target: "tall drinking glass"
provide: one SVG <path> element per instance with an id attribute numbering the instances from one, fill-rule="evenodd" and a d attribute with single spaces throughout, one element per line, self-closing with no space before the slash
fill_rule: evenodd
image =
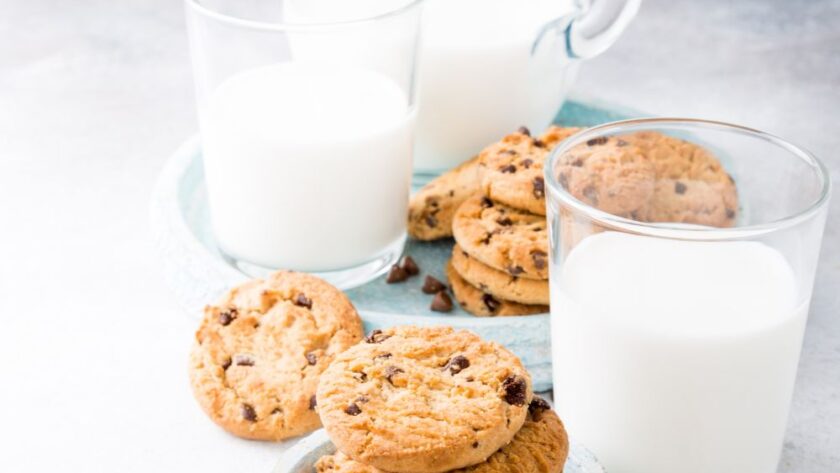
<path id="1" fill-rule="evenodd" d="M 213 230 L 219 247 L 228 259 L 249 275 L 279 268 L 314 272 L 344 289 L 364 283 L 381 274 L 399 258 L 405 240 L 407 203 L 410 190 L 415 106 L 415 68 L 422 0 L 397 0 L 358 19 L 304 24 L 291 21 L 282 0 L 185 0 L 197 95 L 204 166 Z"/>
<path id="2" fill-rule="evenodd" d="M 551 291 L 554 391 L 557 407 L 572 436 L 592 449 L 609 471 L 623 473 L 701 473 L 718 472 L 763 473 L 777 471 L 827 210 L 830 183 L 825 167 L 810 153 L 774 136 L 738 126 L 699 120 L 650 119 L 625 121 L 593 128 L 572 137 L 554 151 L 546 168 L 551 256 Z M 586 173 L 609 160 L 610 166 L 590 175 Z M 680 156 L 684 166 L 676 169 L 674 156 Z"/>

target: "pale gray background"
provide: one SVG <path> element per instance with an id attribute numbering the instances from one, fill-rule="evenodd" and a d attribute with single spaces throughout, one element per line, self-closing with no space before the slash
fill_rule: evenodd
<path id="1" fill-rule="evenodd" d="M 168 155 L 196 129 L 182 8 L 179 0 L 0 0 L 0 471 L 225 471 L 268 472 L 281 446 L 234 440 L 210 425 L 191 400 L 186 380 L 185 361 L 194 322 L 181 314 L 160 280 L 147 230 L 147 202 L 155 177 Z M 660 115 L 680 115 L 728 120 L 774 132 L 810 148 L 827 162 L 836 180 L 840 167 L 840 1 L 809 1 L 645 0 L 641 13 L 619 45 L 583 68 L 576 91 Z M 840 461 L 840 204 L 835 197 L 825 240 L 781 470 L 802 473 L 836 472 Z"/>

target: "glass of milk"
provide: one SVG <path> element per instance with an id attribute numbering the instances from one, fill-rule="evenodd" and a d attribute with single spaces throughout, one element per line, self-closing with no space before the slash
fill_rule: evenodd
<path id="1" fill-rule="evenodd" d="M 551 312 L 555 402 L 572 438 L 592 449 L 609 471 L 621 473 L 700 473 L 719 472 L 764 473 L 776 471 L 780 456 L 826 215 L 830 183 L 825 167 L 811 154 L 774 136 L 738 126 L 698 120 L 654 119 L 619 122 L 594 128 L 570 138 L 553 153 L 546 168 L 551 255 Z M 606 136 L 632 143 L 632 135 L 641 131 L 655 131 L 701 145 L 719 159 L 736 184 L 740 205 L 732 226 L 722 228 L 666 222 L 648 223 L 616 216 L 582 202 L 566 191 L 559 176 L 559 161 L 574 148 L 599 145 Z"/>
<path id="2" fill-rule="evenodd" d="M 185 0 L 200 120 L 204 169 L 213 231 L 223 255 L 251 276 L 279 268 L 313 272 L 345 289 L 362 284 L 385 272 L 399 257 L 405 242 L 407 202 L 410 190 L 416 101 L 416 64 L 422 0 L 391 1 L 389 7 L 352 20 L 334 19 L 304 24 L 293 22 L 280 0 Z"/>

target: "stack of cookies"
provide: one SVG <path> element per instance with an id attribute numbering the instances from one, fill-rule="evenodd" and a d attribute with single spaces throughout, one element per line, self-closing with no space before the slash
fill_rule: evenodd
<path id="1" fill-rule="evenodd" d="M 518 358 L 500 345 L 482 340 L 471 332 L 454 330 L 448 327 L 398 327 L 382 331 L 374 331 L 361 343 L 340 354 L 323 374 L 317 392 L 317 409 L 326 431 L 337 449 L 336 453 L 321 458 L 316 465 L 316 472 L 367 473 L 439 473 L 449 471 L 484 473 L 507 471 L 542 473 L 561 473 L 568 451 L 568 440 L 561 421 L 545 401 L 533 395 L 530 377 Z"/>

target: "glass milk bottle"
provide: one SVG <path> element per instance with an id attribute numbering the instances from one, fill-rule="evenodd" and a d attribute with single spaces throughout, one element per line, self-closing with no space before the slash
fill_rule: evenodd
<path id="1" fill-rule="evenodd" d="M 205 175 L 214 235 L 225 257 L 251 275 L 278 268 L 314 272 L 344 289 L 367 282 L 388 269 L 399 257 L 405 241 L 406 212 L 411 180 L 415 107 L 415 64 L 422 0 L 392 2 L 390 8 L 352 21 L 325 21 L 303 25 L 290 22 L 280 1 L 185 0 L 197 92 Z"/>
<path id="2" fill-rule="evenodd" d="M 546 168 L 551 255 L 551 312 L 555 403 L 572 437 L 591 448 L 609 471 L 631 473 L 775 472 L 781 451 L 827 209 L 830 184 L 825 168 L 809 153 L 772 135 L 732 125 L 698 120 L 651 119 L 621 122 L 590 129 L 568 140 L 554 151 Z M 615 153 L 643 153 L 650 158 L 659 151 L 644 148 L 639 136 L 659 136 L 663 134 L 694 145 L 677 144 L 671 149 L 689 148 L 692 161 L 687 174 L 666 177 L 659 169 L 655 185 L 628 185 L 629 180 L 613 175 L 583 189 L 578 185 L 583 161 L 610 147 Z M 705 153 L 713 153 L 729 174 L 716 173 L 717 182 L 710 185 Z M 726 191 L 737 188 L 737 199 Z"/>

